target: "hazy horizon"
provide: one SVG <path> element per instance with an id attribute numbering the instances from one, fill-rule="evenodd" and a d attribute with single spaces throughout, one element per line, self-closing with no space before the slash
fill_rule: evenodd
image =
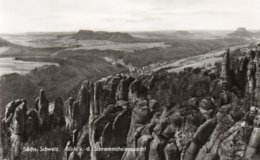
<path id="1" fill-rule="evenodd" d="M 0 0 L 0 34 L 39 32 L 75 32 L 81 29 L 85 29 L 97 31 L 124 31 L 128 32 L 161 31 L 188 30 L 211 30 L 215 31 L 222 30 L 234 30 L 239 27 L 244 27 L 250 30 L 260 30 L 260 12 L 259 8 L 260 4 L 260 0 L 220 0 L 216 1 L 204 0 L 174 0 L 111 0 L 106 2 L 99 0 L 41 0 L 21 0 L 17 1 L 13 0 Z"/>
<path id="2" fill-rule="evenodd" d="M 80 30 L 90 30 L 96 32 L 118 32 L 135 33 L 152 33 L 156 32 L 161 33 L 169 33 L 179 31 L 186 31 L 194 33 L 199 32 L 232 32 L 236 30 L 237 28 L 225 30 L 212 30 L 206 29 L 188 30 L 173 30 L 175 29 L 169 30 L 150 30 L 146 31 L 146 30 L 141 31 L 137 31 L 117 30 L 93 30 L 86 28 L 79 28 L 79 29 L 68 31 L 37 31 L 21 32 L 3 33 L 0 32 L 0 35 L 10 35 L 15 34 L 13 35 L 20 34 L 43 34 L 54 33 L 52 34 L 59 33 L 63 34 L 70 33 L 75 33 L 79 31 Z M 255 32 L 260 32 L 260 29 L 255 29 L 251 30 L 246 28 L 247 30 Z"/>

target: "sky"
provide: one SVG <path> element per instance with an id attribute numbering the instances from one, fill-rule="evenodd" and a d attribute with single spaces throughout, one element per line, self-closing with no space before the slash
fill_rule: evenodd
<path id="1" fill-rule="evenodd" d="M 63 31 L 76 31 L 80 29 L 84 29 L 110 31 L 144 31 L 167 30 L 233 30 L 239 27 L 245 27 L 252 30 L 260 30 L 260 0 L 0 0 L 0 33 L 38 32 Z"/>

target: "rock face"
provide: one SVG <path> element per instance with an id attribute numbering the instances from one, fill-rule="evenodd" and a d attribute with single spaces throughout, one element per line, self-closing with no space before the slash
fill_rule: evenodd
<path id="1" fill-rule="evenodd" d="M 38 135 L 39 121 L 38 115 L 36 110 L 34 109 L 30 109 L 32 110 L 27 111 L 26 116 L 27 117 L 26 120 L 26 139 L 29 140 L 27 139 L 32 139 L 32 140 L 36 139 L 37 135 Z"/>
<path id="2" fill-rule="evenodd" d="M 44 92 L 44 90 L 40 90 L 40 92 L 39 96 L 36 100 L 36 110 L 38 110 L 38 115 L 40 122 L 40 131 L 48 131 L 49 129 L 49 123 L 48 119 L 49 111 L 49 103 Z"/>
<path id="3" fill-rule="evenodd" d="M 82 126 L 88 122 L 88 120 L 90 113 L 90 101 L 91 89 L 92 85 L 91 82 L 87 81 L 85 81 L 81 87 L 79 91 L 77 99 L 81 114 L 80 113 L 81 124 Z"/>
<path id="4" fill-rule="evenodd" d="M 188 68 L 179 73 L 170 73 L 160 72 L 149 75 L 141 75 L 134 78 L 124 74 L 120 74 L 103 78 L 94 82 L 85 81 L 82 85 L 76 98 L 70 97 L 64 102 L 59 96 L 54 103 L 49 103 L 43 90 L 41 90 L 34 109 L 26 104 L 26 100 L 15 100 L 6 105 L 5 117 L 2 121 L 1 136 L 4 158 L 21 159 L 21 148 L 28 141 L 37 141 L 42 136 L 43 132 L 47 133 L 60 128 L 65 127 L 70 139 L 64 147 L 69 148 L 84 148 L 89 150 L 74 150 L 64 151 L 63 159 L 70 160 L 81 160 L 85 159 L 98 160 L 195 160 L 245 160 L 253 160 L 259 146 L 260 134 L 260 117 L 259 100 L 260 80 L 259 59 L 260 49 L 251 51 L 244 55 L 233 55 L 228 49 L 224 54 L 221 66 L 216 66 L 210 69 L 204 68 L 196 69 Z"/>
<path id="5" fill-rule="evenodd" d="M 64 110 L 63 99 L 62 101 L 61 97 L 57 97 L 55 101 L 53 107 L 53 111 L 51 111 L 49 117 L 49 121 L 50 127 L 51 129 L 64 126 L 65 125 L 65 121 L 63 108 Z"/>
<path id="6" fill-rule="evenodd" d="M 260 99 L 260 77 L 259 79 L 260 75 L 260 45 L 259 45 L 256 51 L 256 58 L 255 56 L 256 60 L 256 82 L 255 86 L 256 84 L 255 95 L 255 99 L 258 100 Z M 258 101 L 257 100 L 255 105 L 260 106 L 260 102 Z"/>
<path id="7" fill-rule="evenodd" d="M 227 49 L 224 54 L 224 56 L 222 62 L 221 70 L 221 74 L 220 76 L 221 80 L 220 82 L 223 87 L 223 89 L 228 89 L 230 86 L 230 64 L 229 49 Z"/>
<path id="8" fill-rule="evenodd" d="M 25 135 L 26 113 L 26 103 L 24 102 L 22 102 L 15 110 L 13 118 L 13 121 L 11 125 L 12 132 L 11 139 L 11 147 L 13 151 L 12 158 L 14 159 L 18 159 L 21 153 L 22 142 L 24 142 Z"/>
<path id="9" fill-rule="evenodd" d="M 62 127 L 66 124 L 64 123 L 63 110 L 63 104 L 61 98 L 57 98 L 53 107 L 53 111 L 49 113 L 49 104 L 47 99 L 43 90 L 41 90 L 39 98 L 36 99 L 35 109 L 33 108 L 27 109 L 28 107 L 25 99 L 20 100 L 20 99 L 11 102 L 6 105 L 6 111 L 5 116 L 2 121 L 1 130 L 1 142 L 3 149 L 3 156 L 7 158 L 14 159 L 21 159 L 22 149 L 24 144 L 28 141 L 32 141 L 37 140 L 38 136 L 44 132 L 46 132 L 54 128 L 58 127 Z"/>
<path id="10" fill-rule="evenodd" d="M 123 84 L 127 78 L 123 75 L 117 75 L 114 77 L 108 77 L 100 80 L 94 83 L 94 107 L 90 109 L 92 109 L 90 117 L 90 123 L 89 127 L 90 131 L 90 138 L 89 140 L 91 148 L 94 149 L 99 147 L 108 148 L 118 147 L 122 147 L 126 146 L 126 139 L 130 124 L 131 118 L 131 113 L 130 109 L 127 104 L 127 100 L 125 104 L 121 102 L 117 103 L 117 95 L 123 98 L 118 98 L 123 101 L 127 99 L 127 94 L 125 94 L 125 88 L 127 84 Z M 110 151 L 106 152 L 92 151 L 91 154 L 91 158 L 96 160 L 101 159 L 120 159 L 123 153 L 122 151 Z M 124 95 L 125 97 L 120 96 Z"/>

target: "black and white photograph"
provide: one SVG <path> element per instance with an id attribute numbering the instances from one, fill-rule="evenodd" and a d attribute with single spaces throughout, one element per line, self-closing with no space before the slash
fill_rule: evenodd
<path id="1" fill-rule="evenodd" d="M 260 0 L 105 0 L 0 0 L 0 160 L 260 160 Z"/>

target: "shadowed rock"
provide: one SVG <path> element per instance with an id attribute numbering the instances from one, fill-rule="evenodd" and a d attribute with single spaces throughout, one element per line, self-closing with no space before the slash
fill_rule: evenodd
<path id="1" fill-rule="evenodd" d="M 73 104 L 75 100 L 74 98 L 70 97 L 65 103 L 65 115 L 66 129 L 71 131 L 73 130 L 72 125 L 73 120 L 72 119 L 72 112 Z"/>
<path id="2" fill-rule="evenodd" d="M 13 132 L 11 132 L 17 135 L 24 135 L 25 131 L 25 126 L 26 116 L 25 111 L 26 113 L 26 103 L 22 102 L 15 110 L 15 111 L 12 124 Z"/>
<path id="3" fill-rule="evenodd" d="M 255 103 L 255 96 L 256 80 L 256 65 L 254 61 L 253 60 L 252 58 L 249 62 L 248 66 L 247 79 L 248 79 L 247 84 L 247 88 L 246 88 L 247 90 L 246 91 L 248 96 L 250 100 L 250 105 L 254 105 Z"/>
<path id="4" fill-rule="evenodd" d="M 130 77 L 126 77 L 122 79 L 121 79 L 118 85 L 116 94 L 116 98 L 117 102 L 119 100 L 127 101 L 128 99 L 128 97 L 129 87 L 131 83 L 134 79 L 135 78 Z"/>
<path id="5" fill-rule="evenodd" d="M 8 127 L 9 127 L 11 122 L 13 118 L 14 113 L 16 109 L 22 102 L 22 100 L 17 100 L 10 102 L 6 105 L 5 109 L 6 108 L 4 120 L 3 121 L 5 126 Z"/>
<path id="6" fill-rule="evenodd" d="M 214 100 L 212 98 L 208 97 L 207 97 L 203 99 L 202 99 L 199 104 L 199 109 L 202 114 L 205 118 L 206 119 L 211 119 L 209 118 L 213 117 L 214 114 L 217 108 L 216 107 L 214 103 Z"/>
<path id="7" fill-rule="evenodd" d="M 100 80 L 95 82 L 94 85 L 94 94 L 93 98 L 94 98 L 93 104 L 94 102 L 93 106 L 94 105 L 92 113 L 95 115 L 93 116 L 100 115 L 101 113 L 101 109 L 105 100 L 105 92 L 103 88 L 103 86 L 106 81 L 106 79 L 102 79 Z"/>
<path id="8" fill-rule="evenodd" d="M 122 157 L 122 159 L 120 160 L 134 160 L 136 159 L 145 160 L 149 159 L 149 156 L 150 144 L 153 139 L 153 137 L 149 135 L 144 135 L 140 137 L 136 143 L 136 148 L 145 148 L 145 150 L 143 151 L 133 151 L 135 152 L 130 151 L 126 151 Z"/>
<path id="9" fill-rule="evenodd" d="M 90 86 L 90 82 L 89 81 L 85 81 L 83 85 L 81 87 L 78 94 L 77 101 L 78 101 L 81 112 L 80 116 L 81 118 L 81 124 L 82 126 L 86 124 L 88 121 L 88 120 L 90 113 L 90 98 L 91 98 L 89 90 Z"/>
<path id="10" fill-rule="evenodd" d="M 216 126 L 213 130 L 211 134 L 205 132 L 212 130 L 212 125 L 215 120 L 212 119 L 205 123 L 205 129 L 203 124 L 198 131 L 197 135 L 205 138 L 199 138 L 202 140 L 198 141 L 197 145 L 203 144 L 207 139 L 207 142 L 200 149 L 196 157 L 196 160 L 202 160 L 218 158 L 223 159 L 231 159 L 236 156 L 232 154 L 240 154 L 242 160 L 244 157 L 244 152 L 247 145 L 246 141 L 241 139 L 245 133 L 251 133 L 250 129 L 251 127 L 247 125 L 247 122 L 241 120 L 244 114 L 240 107 L 236 105 L 232 104 L 231 106 L 226 109 L 225 106 L 222 106 L 220 111 L 216 114 Z M 242 152 L 239 148 L 240 147 L 244 148 Z"/>
<path id="11" fill-rule="evenodd" d="M 56 97 L 53 107 L 53 109 L 54 110 L 50 111 L 51 112 L 49 117 L 50 125 L 51 129 L 58 127 L 61 127 L 65 125 L 65 121 L 63 109 L 64 107 L 62 99 L 59 97 L 57 99 Z"/>
<path id="12" fill-rule="evenodd" d="M 230 64 L 229 49 L 226 49 L 224 55 L 222 62 L 221 70 L 221 74 L 220 76 L 221 80 L 220 82 L 223 89 L 226 90 L 230 87 L 230 73 L 229 75 L 230 69 Z"/>
<path id="13" fill-rule="evenodd" d="M 115 104 L 116 100 L 116 94 L 117 88 L 122 77 L 119 75 L 116 76 L 110 79 L 106 85 L 105 84 L 105 89 L 106 89 L 108 94 L 107 97 L 108 95 L 107 105 L 111 104 Z"/>
<path id="14" fill-rule="evenodd" d="M 29 139 L 34 139 L 36 138 L 38 134 L 39 124 L 39 120 L 37 112 L 35 109 L 30 109 L 32 110 L 27 111 L 26 116 L 27 117 L 26 120 L 26 132 L 25 130 L 26 134 L 25 134 L 26 136 L 27 141 Z"/>
<path id="15" fill-rule="evenodd" d="M 45 93 L 43 89 L 42 90 L 41 88 L 40 93 L 38 100 L 36 100 L 37 104 L 36 103 L 36 108 L 38 111 L 38 115 L 40 122 L 40 131 L 45 131 L 49 130 L 50 126 L 49 125 L 49 103 L 46 97 Z"/>
<path id="16" fill-rule="evenodd" d="M 165 160 L 175 160 L 179 159 L 179 155 L 180 157 L 178 149 L 173 139 L 171 139 L 167 142 L 169 143 L 166 145 L 164 150 Z"/>
<path id="17" fill-rule="evenodd" d="M 25 138 L 26 119 L 26 104 L 27 103 L 23 102 L 15 109 L 14 117 L 13 115 L 12 127 L 11 144 L 12 151 L 13 151 L 11 155 L 12 159 L 20 159 L 21 154 L 22 150 L 22 143 L 24 142 Z"/>
<path id="18" fill-rule="evenodd" d="M 252 160 L 254 157 L 257 151 L 257 147 L 258 149 L 260 145 L 259 141 L 260 143 L 260 115 L 257 115 L 254 120 L 254 127 L 252 133 L 250 137 L 249 143 L 245 153 L 245 158 L 248 160 Z"/>
<path id="19" fill-rule="evenodd" d="M 82 126 L 81 122 L 81 118 L 80 116 L 81 114 L 80 107 L 77 101 L 74 101 L 73 106 L 72 104 L 72 108 L 71 115 L 72 113 L 71 117 L 72 115 L 72 130 L 76 129 L 80 129 Z"/>
<path id="20" fill-rule="evenodd" d="M 165 145 L 166 147 L 167 142 L 165 138 L 157 135 L 152 136 L 154 137 L 154 138 L 150 144 L 149 156 L 149 160 L 161 160 L 165 159 L 164 151 Z"/>

